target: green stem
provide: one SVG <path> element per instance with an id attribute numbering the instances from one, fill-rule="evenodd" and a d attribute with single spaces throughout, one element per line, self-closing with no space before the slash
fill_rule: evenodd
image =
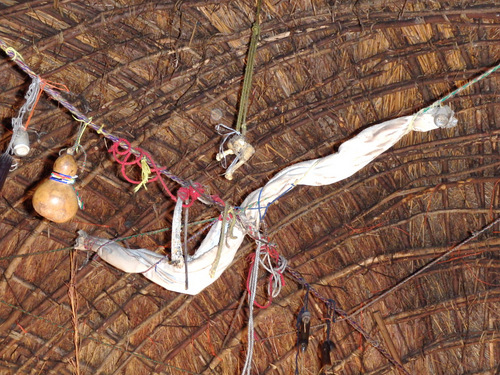
<path id="1" fill-rule="evenodd" d="M 256 16 L 255 21 L 252 27 L 252 34 L 247 59 L 247 63 L 244 78 L 239 107 L 239 111 L 236 126 L 236 131 L 240 132 L 244 136 L 246 132 L 246 119 L 248 107 L 248 100 L 252 84 L 252 81 L 257 45 L 260 34 L 260 23 L 259 23 L 261 4 L 261 0 L 258 0 Z"/>

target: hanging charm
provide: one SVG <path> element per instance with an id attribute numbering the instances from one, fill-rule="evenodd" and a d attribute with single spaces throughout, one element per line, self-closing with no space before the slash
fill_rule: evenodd
<path id="1" fill-rule="evenodd" d="M 51 176 L 39 185 L 34 194 L 33 199 L 33 207 L 37 213 L 51 221 L 58 223 L 63 223 L 72 219 L 76 214 L 79 207 L 79 203 L 77 195 L 73 185 L 77 177 L 77 164 L 73 156 L 68 152 L 57 159 L 54 164 Z"/>
<path id="2" fill-rule="evenodd" d="M 297 323 L 298 327 L 298 338 L 297 343 L 298 351 L 304 353 L 307 349 L 309 340 L 310 332 L 311 314 L 308 310 L 308 302 L 309 288 L 306 289 L 306 294 L 304 298 L 304 305 L 301 310 L 299 314 Z"/>
<path id="3" fill-rule="evenodd" d="M 223 160 L 228 155 L 235 155 L 235 158 L 231 164 L 226 171 L 225 176 L 228 180 L 232 180 L 234 172 L 244 164 L 252 157 L 255 152 L 254 148 L 251 144 L 247 142 L 245 136 L 238 133 L 230 138 L 227 142 L 228 149 L 224 151 L 219 152 L 216 156 L 216 160 L 219 161 Z"/>
<path id="4" fill-rule="evenodd" d="M 12 137 L 6 150 L 0 157 L 0 190 L 2 189 L 8 174 L 12 167 L 13 161 L 12 154 L 18 157 L 24 157 L 29 153 L 30 147 L 28 134 L 26 129 L 28 125 L 35 105 L 40 94 L 40 89 L 41 81 L 38 76 L 33 79 L 25 96 L 25 102 L 19 111 L 18 115 L 12 119 Z M 27 111 L 29 114 L 26 125 L 23 125 L 23 119 Z M 14 170 L 17 165 L 18 164 L 14 164 Z"/>
<path id="5" fill-rule="evenodd" d="M 299 328 L 298 347 L 301 352 L 305 352 L 307 350 L 310 332 L 310 329 L 311 315 L 309 311 L 305 310 L 301 314 L 299 318 Z"/>
<path id="6" fill-rule="evenodd" d="M 328 370 L 332 365 L 331 353 L 335 347 L 334 343 L 330 340 L 331 332 L 331 324 L 335 322 L 335 301 L 330 299 L 327 303 L 327 308 L 328 308 L 326 320 L 326 336 L 324 341 L 321 346 L 321 370 L 320 375 L 329 375 L 333 373 Z"/>
<path id="7" fill-rule="evenodd" d="M 252 27 L 252 34 L 247 59 L 247 63 L 245 71 L 242 90 L 239 105 L 238 116 L 234 133 L 236 134 L 230 138 L 227 143 L 229 148 L 225 151 L 221 150 L 216 156 L 217 161 L 225 160 L 226 155 L 235 155 L 235 158 L 225 173 L 225 178 L 232 181 L 234 172 L 249 160 L 255 152 L 254 148 L 245 138 L 247 128 L 246 125 L 246 119 L 252 82 L 253 73 L 258 40 L 260 35 L 260 13 L 262 0 L 258 0 L 255 21 Z M 223 142 L 227 139 L 227 136 Z"/>

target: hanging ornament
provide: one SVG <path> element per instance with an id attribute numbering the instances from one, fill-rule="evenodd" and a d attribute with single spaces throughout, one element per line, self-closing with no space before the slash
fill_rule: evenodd
<path id="1" fill-rule="evenodd" d="M 310 326 L 311 316 L 310 312 L 306 310 L 301 313 L 299 320 L 300 320 L 299 327 L 299 331 L 298 346 L 301 352 L 305 352 L 307 350 L 310 332 Z"/>
<path id="2" fill-rule="evenodd" d="M 308 304 L 309 288 L 307 288 L 306 293 L 304 299 L 304 305 L 299 313 L 297 324 L 298 328 L 298 334 L 297 345 L 299 352 L 305 352 L 307 349 L 309 340 L 310 332 L 311 314 L 308 310 Z"/>
<path id="3" fill-rule="evenodd" d="M 254 147 L 249 143 L 247 141 L 244 135 L 238 133 L 229 139 L 227 143 L 228 149 L 224 151 L 220 152 L 216 155 L 216 160 L 220 161 L 225 159 L 227 155 L 235 155 L 235 158 L 231 164 L 226 171 L 225 176 L 227 180 L 232 180 L 234 172 L 244 164 L 252 157 L 255 152 Z"/>
<path id="4" fill-rule="evenodd" d="M 325 340 L 321 345 L 321 370 L 320 375 L 324 375 L 333 374 L 333 372 L 329 371 L 332 365 L 331 353 L 335 347 L 335 344 L 330 340 L 331 334 L 331 324 L 335 322 L 335 301 L 330 299 L 327 303 L 327 307 L 326 328 L 326 336 Z"/>
<path id="5" fill-rule="evenodd" d="M 57 159 L 54 164 L 50 178 L 46 179 L 36 190 L 33 197 L 33 206 L 36 212 L 47 219 L 57 223 L 63 223 L 72 219 L 77 213 L 79 206 L 78 198 L 73 185 L 76 179 L 77 165 L 73 156 L 68 152 Z"/>
<path id="6" fill-rule="evenodd" d="M 16 156 L 21 157 L 27 156 L 30 150 L 30 146 L 28 134 L 25 129 L 21 127 L 15 131 L 12 137 L 12 151 Z"/>
<path id="7" fill-rule="evenodd" d="M 41 83 L 41 79 L 38 77 L 33 78 L 25 97 L 25 102 L 19 111 L 18 115 L 12 119 L 12 137 L 6 150 L 0 157 L 0 190 L 1 190 L 6 180 L 8 174 L 14 163 L 14 170 L 17 165 L 13 160 L 12 154 L 18 157 L 24 157 L 29 153 L 30 147 L 28 134 L 26 130 L 29 124 L 35 106 L 41 91 L 40 87 Z M 25 125 L 23 125 L 23 119 L 26 113 L 29 113 L 28 118 Z"/>

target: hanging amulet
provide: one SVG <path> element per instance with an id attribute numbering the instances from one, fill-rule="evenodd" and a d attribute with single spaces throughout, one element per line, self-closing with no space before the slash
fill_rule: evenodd
<path id="1" fill-rule="evenodd" d="M 58 223 L 63 223 L 72 219 L 76 214 L 79 208 L 77 195 L 72 185 L 74 184 L 77 170 L 77 163 L 71 154 L 66 154 L 59 157 L 54 163 L 52 175 L 38 186 L 34 194 L 32 202 L 34 208 L 37 213 L 51 221 Z"/>

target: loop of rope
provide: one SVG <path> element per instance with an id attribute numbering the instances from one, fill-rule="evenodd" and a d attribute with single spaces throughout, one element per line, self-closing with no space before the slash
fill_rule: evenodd
<path id="1" fill-rule="evenodd" d="M 39 82 L 39 86 L 36 97 L 31 107 L 30 112 L 25 125 L 25 130 L 27 129 L 31 119 L 34 113 L 34 110 L 40 98 L 42 93 L 46 87 L 59 91 L 69 92 L 69 89 L 63 84 L 58 83 L 43 79 L 39 76 L 35 76 L 37 77 L 33 79 L 35 79 Z"/>
<path id="2" fill-rule="evenodd" d="M 247 347 L 247 351 L 244 366 L 242 370 L 242 375 L 251 375 L 251 367 L 253 355 L 254 343 L 255 339 L 254 332 L 254 326 L 253 311 L 255 303 L 256 289 L 257 285 L 259 262 L 254 262 L 250 269 L 250 274 L 247 280 L 248 299 L 249 311 L 247 337 L 248 342 Z M 258 238 L 256 251 L 254 255 L 254 259 L 260 259 L 261 243 L 259 234 Z"/>
<path id="3" fill-rule="evenodd" d="M 152 158 L 149 153 L 139 148 L 135 148 L 136 153 L 134 153 L 130 142 L 120 137 L 110 148 L 108 152 L 112 153 L 113 157 L 121 166 L 120 170 L 125 180 L 130 183 L 136 185 L 141 185 L 144 181 L 144 184 L 149 182 L 160 181 L 168 194 L 173 201 L 177 201 L 177 199 L 170 191 L 161 177 L 162 168 L 158 167 Z M 131 178 L 127 175 L 126 167 L 136 165 L 142 169 L 143 163 L 147 163 L 150 168 L 150 173 L 155 176 L 148 178 L 145 183 L 144 180 L 138 181 Z"/>

